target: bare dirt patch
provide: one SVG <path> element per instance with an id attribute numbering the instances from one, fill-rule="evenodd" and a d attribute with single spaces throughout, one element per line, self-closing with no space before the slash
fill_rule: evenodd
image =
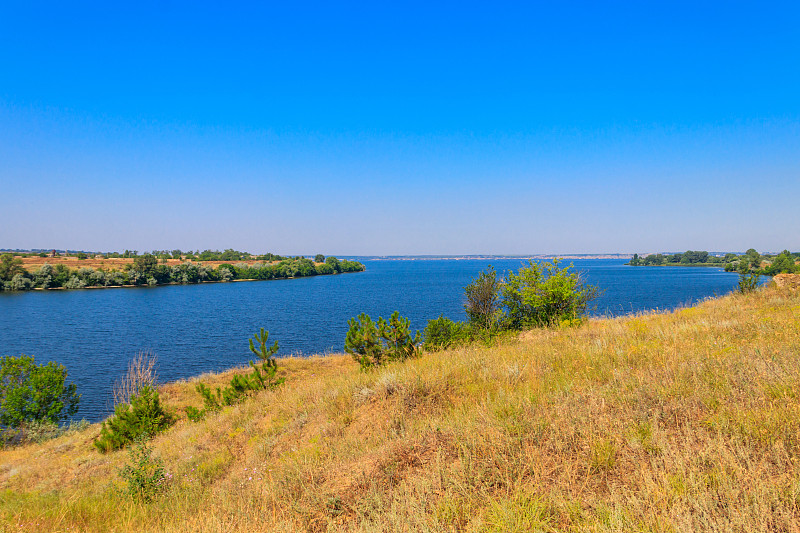
<path id="1" fill-rule="evenodd" d="M 783 273 L 777 275 L 773 277 L 773 280 L 778 287 L 786 287 L 792 289 L 800 289 L 800 274 L 793 274 Z"/>

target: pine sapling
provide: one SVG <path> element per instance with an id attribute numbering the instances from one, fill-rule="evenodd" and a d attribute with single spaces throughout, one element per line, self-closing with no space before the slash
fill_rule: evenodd
<path id="1" fill-rule="evenodd" d="M 276 378 L 277 368 L 277 364 L 273 356 L 278 351 L 279 347 L 277 340 L 272 346 L 268 348 L 267 344 L 269 337 L 269 332 L 262 327 L 259 333 L 254 334 L 254 339 L 260 344 L 257 350 L 254 344 L 253 339 L 249 339 L 249 349 L 262 361 L 258 365 L 251 360 L 249 363 L 253 370 L 251 377 L 251 388 L 254 390 L 275 388 L 284 382 L 285 378 Z"/>

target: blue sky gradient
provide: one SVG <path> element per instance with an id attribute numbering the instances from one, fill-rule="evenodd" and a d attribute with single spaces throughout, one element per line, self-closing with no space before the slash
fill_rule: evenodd
<path id="1" fill-rule="evenodd" d="M 162 1 L 127 5 L 56 3 L 3 5 L 0 16 L 0 248 L 65 248 L 94 250 L 231 248 L 289 254 L 506 254 L 636 252 L 695 249 L 776 251 L 800 248 L 800 9 L 796 3 L 672 2 L 548 3 L 301 3 L 224 5 Z"/>

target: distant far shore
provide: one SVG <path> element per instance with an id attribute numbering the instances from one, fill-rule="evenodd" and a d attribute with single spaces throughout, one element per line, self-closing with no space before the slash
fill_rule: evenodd
<path id="1" fill-rule="evenodd" d="M 551 260 L 556 258 L 563 259 L 631 259 L 634 254 L 538 254 L 536 255 L 460 255 L 456 256 L 446 255 L 419 255 L 397 256 L 354 256 L 361 260 L 367 261 L 378 260 L 395 260 L 399 261 L 420 260 L 513 260 L 517 259 L 524 260 Z"/>
<path id="2" fill-rule="evenodd" d="M 91 257 L 84 253 L 77 257 L 62 257 L 52 253 L 52 257 L 41 254 L 16 257 L 10 253 L 0 254 L 0 291 L 14 291 L 152 286 L 217 282 L 283 279 L 363 271 L 366 267 L 362 263 L 319 254 L 312 260 L 305 257 L 286 258 L 272 254 L 257 258 L 230 250 L 223 253 L 211 252 L 200 255 L 238 255 L 234 258 L 218 257 L 197 260 L 191 260 L 176 251 L 174 258 L 165 253 L 160 258 L 153 254 L 147 254 L 121 258 Z"/>

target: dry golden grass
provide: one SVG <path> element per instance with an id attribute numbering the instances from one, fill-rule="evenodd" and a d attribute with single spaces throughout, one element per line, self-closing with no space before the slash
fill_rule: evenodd
<path id="1" fill-rule="evenodd" d="M 185 419 L 151 443 L 174 477 L 169 491 L 152 505 L 138 504 L 116 493 L 117 469 L 128 460 L 125 451 L 100 456 L 90 445 L 99 425 L 40 445 L 0 451 L 0 520 L 8 531 L 506 531 L 799 531 L 800 523 L 800 294 L 775 287 L 746 296 L 731 295 L 676 312 L 589 321 L 579 328 L 535 331 L 493 347 L 475 346 L 439 353 L 365 374 L 346 356 L 281 360 L 285 385 L 193 424 Z M 162 398 L 172 406 L 201 404 L 192 380 L 162 386 Z M 230 375 L 203 376 L 206 383 L 223 383 Z"/>
<path id="2" fill-rule="evenodd" d="M 102 268 L 106 270 L 123 270 L 128 265 L 133 263 L 133 259 L 127 258 L 89 258 L 81 260 L 73 256 L 61 256 L 57 257 L 22 257 L 23 264 L 22 267 L 29 271 L 34 271 L 46 263 L 54 266 L 58 264 L 63 264 L 72 269 L 85 268 L 91 268 L 95 269 Z M 181 261 L 174 260 L 175 265 Z"/>

